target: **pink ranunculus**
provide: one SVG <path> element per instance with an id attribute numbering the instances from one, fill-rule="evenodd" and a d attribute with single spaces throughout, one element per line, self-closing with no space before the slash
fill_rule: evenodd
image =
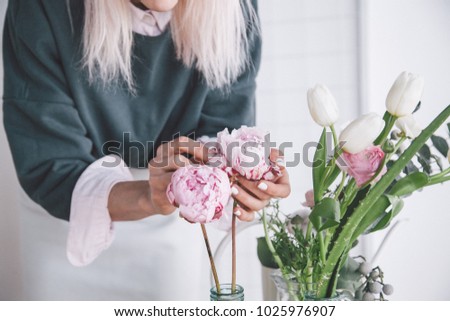
<path id="1" fill-rule="evenodd" d="M 340 168 L 354 178 L 358 187 L 360 187 L 367 183 L 374 176 L 384 160 L 385 154 L 382 149 L 378 146 L 371 146 L 358 153 L 354 154 L 346 152 L 343 153 L 337 163 Z M 378 176 L 372 182 L 376 182 L 385 174 L 387 170 L 385 165 L 384 167 Z"/>
<path id="2" fill-rule="evenodd" d="M 305 202 L 301 204 L 306 207 L 313 208 L 315 205 L 314 195 L 314 191 L 311 189 L 312 190 L 308 190 L 305 194 Z"/>
<path id="3" fill-rule="evenodd" d="M 227 163 L 227 167 L 231 168 L 233 172 L 239 174 L 249 180 L 253 180 L 257 181 L 262 179 L 271 180 L 280 175 L 279 167 L 269 159 L 268 151 L 266 150 L 265 141 L 266 132 L 255 127 L 242 126 L 240 129 L 234 130 L 230 133 L 227 128 L 217 134 L 217 141 L 221 149 L 221 153 L 225 156 Z"/>
<path id="4" fill-rule="evenodd" d="M 181 216 L 191 223 L 208 223 L 218 220 L 222 216 L 224 208 L 228 202 L 231 195 L 230 182 L 226 173 L 222 169 L 201 165 L 188 165 L 177 170 L 173 175 L 167 190 L 167 197 L 172 204 L 179 206 Z"/>

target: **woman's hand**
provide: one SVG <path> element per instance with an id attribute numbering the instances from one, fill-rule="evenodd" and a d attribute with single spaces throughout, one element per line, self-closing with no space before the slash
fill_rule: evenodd
<path id="1" fill-rule="evenodd" d="M 180 137 L 170 142 L 162 145 L 157 150 L 156 156 L 149 163 L 149 181 L 134 181 L 117 183 L 112 189 L 109 196 L 108 207 L 112 221 L 125 221 L 141 219 L 156 214 L 168 215 L 174 212 L 175 208 L 169 201 L 166 195 L 166 191 L 173 174 L 177 169 L 186 165 L 191 162 L 185 155 L 190 155 L 192 160 L 198 162 L 207 162 L 208 151 L 204 145 L 185 137 Z"/>
<path id="2" fill-rule="evenodd" d="M 237 205 L 233 210 L 240 220 L 245 221 L 253 221 L 255 214 L 253 213 L 266 207 L 272 198 L 284 198 L 289 196 L 291 190 L 288 172 L 287 171 L 284 165 L 282 165 L 283 159 L 278 150 L 273 149 L 269 158 L 280 166 L 282 176 L 272 181 L 260 180 L 262 181 L 251 181 L 239 176 L 238 180 L 232 187 L 233 198 L 237 201 Z"/>
<path id="3" fill-rule="evenodd" d="M 190 164 L 192 162 L 185 155 L 192 155 L 192 161 L 204 163 L 208 162 L 208 151 L 204 145 L 187 137 L 180 137 L 168 143 L 161 145 L 157 150 L 156 156 L 150 161 L 149 166 L 150 175 L 149 182 L 149 200 L 154 210 L 161 214 L 170 214 L 174 212 L 175 208 L 169 201 L 166 195 L 167 188 L 170 183 L 173 173 L 179 168 Z"/>

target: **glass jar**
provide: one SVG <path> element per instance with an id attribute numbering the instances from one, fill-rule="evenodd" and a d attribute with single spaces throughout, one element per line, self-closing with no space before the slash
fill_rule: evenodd
<path id="1" fill-rule="evenodd" d="M 288 280 L 285 279 L 280 271 L 281 270 L 276 270 L 272 273 L 271 277 L 275 284 L 278 292 L 277 297 L 278 301 L 300 301 L 298 300 L 307 301 L 352 301 L 353 297 L 351 293 L 347 291 L 338 290 L 334 296 L 330 298 L 317 298 L 316 293 L 316 289 L 315 284 L 304 285 L 305 290 L 301 290 L 298 283 L 296 279 L 292 277 Z"/>
<path id="2" fill-rule="evenodd" d="M 230 284 L 221 284 L 220 287 L 220 295 L 217 291 L 216 286 L 212 287 L 210 291 L 210 301 L 244 301 L 244 288 L 236 283 L 236 287 L 235 292 L 232 292 L 232 285 Z"/>

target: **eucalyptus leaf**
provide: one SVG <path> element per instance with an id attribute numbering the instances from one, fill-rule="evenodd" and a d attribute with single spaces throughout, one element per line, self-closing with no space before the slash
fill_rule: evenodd
<path id="1" fill-rule="evenodd" d="M 435 148 L 445 157 L 447 157 L 449 149 L 449 146 L 446 140 L 440 136 L 432 135 L 431 138 L 431 140 Z"/>
<path id="2" fill-rule="evenodd" d="M 260 261 L 263 266 L 270 268 L 279 268 L 271 252 L 270 251 L 266 241 L 265 237 L 260 237 L 258 238 L 257 239 L 257 254 Z"/>
<path id="3" fill-rule="evenodd" d="M 362 274 L 358 270 L 360 265 L 361 264 L 354 259 L 349 256 L 347 260 L 342 267 L 340 271 L 337 283 L 337 289 L 343 289 L 348 290 L 353 293 L 362 285 Z"/>
<path id="4" fill-rule="evenodd" d="M 320 199 L 324 178 L 323 176 L 325 172 L 326 164 L 326 157 L 327 153 L 326 144 L 326 128 L 324 128 L 318 144 L 315 153 L 313 163 L 313 183 L 314 197 L 316 204 Z"/>
<path id="5" fill-rule="evenodd" d="M 420 164 L 421 165 L 424 172 L 428 174 L 431 174 L 432 172 L 431 164 L 430 160 L 427 160 L 419 155 L 417 159 Z"/>
<path id="6" fill-rule="evenodd" d="M 408 175 L 414 172 L 420 171 L 419 170 L 415 164 L 413 163 L 415 162 L 410 161 L 405 167 L 403 171 L 403 172 Z"/>
<path id="7" fill-rule="evenodd" d="M 431 158 L 431 151 L 428 145 L 424 144 L 419 150 L 418 154 L 426 160 L 429 161 Z"/>
<path id="8" fill-rule="evenodd" d="M 324 230 L 335 226 L 339 224 L 340 220 L 340 206 L 339 202 L 332 198 L 325 198 L 319 202 L 313 209 L 310 215 L 310 220 L 316 230 L 320 232 Z"/>
<path id="9" fill-rule="evenodd" d="M 429 176 L 422 172 L 415 172 L 401 179 L 390 189 L 389 194 L 396 196 L 401 196 L 409 194 L 417 190 L 422 188 L 429 183 Z"/>

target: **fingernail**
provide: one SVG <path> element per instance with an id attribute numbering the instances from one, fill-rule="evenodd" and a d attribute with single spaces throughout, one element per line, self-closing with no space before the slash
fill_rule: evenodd
<path id="1" fill-rule="evenodd" d="M 284 167 L 285 167 L 285 162 L 283 158 L 278 158 L 276 161 L 277 165 Z"/>
<path id="2" fill-rule="evenodd" d="M 241 211 L 240 210 L 236 210 L 234 213 L 234 215 L 239 216 L 241 216 Z"/>
<path id="3" fill-rule="evenodd" d="M 239 194 L 239 191 L 238 190 L 234 185 L 231 189 L 232 196 L 233 195 L 235 196 Z"/>
<path id="4" fill-rule="evenodd" d="M 257 188 L 263 191 L 266 191 L 268 189 L 268 185 L 265 183 L 264 182 L 260 183 L 257 187 L 259 187 Z"/>

